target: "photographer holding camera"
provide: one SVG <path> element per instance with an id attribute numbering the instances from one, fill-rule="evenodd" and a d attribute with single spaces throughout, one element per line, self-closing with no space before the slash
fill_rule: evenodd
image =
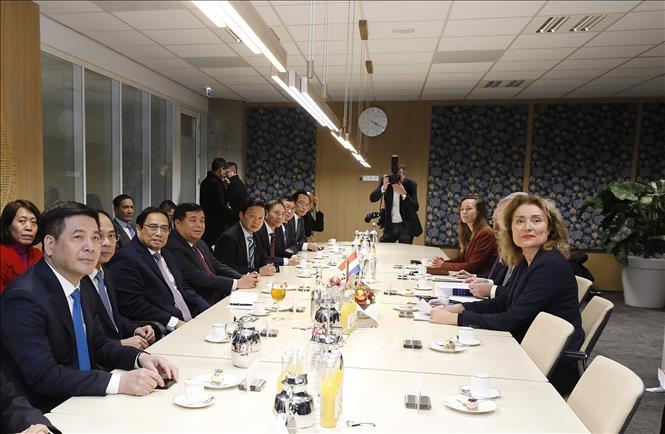
<path id="1" fill-rule="evenodd" d="M 381 242 L 395 242 L 411 244 L 414 238 L 422 233 L 422 228 L 417 213 L 419 207 L 417 197 L 417 183 L 406 178 L 407 171 L 405 166 L 398 163 L 398 155 L 393 155 L 391 161 L 391 175 L 385 174 L 377 187 L 370 195 L 370 202 L 377 202 L 383 198 L 385 205 L 381 210 L 379 224 L 383 229 L 383 233 L 380 239 Z"/>

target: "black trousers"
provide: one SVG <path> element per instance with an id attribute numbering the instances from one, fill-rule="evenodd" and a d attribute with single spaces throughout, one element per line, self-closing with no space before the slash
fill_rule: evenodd
<path id="1" fill-rule="evenodd" d="M 404 222 L 400 223 L 390 223 L 385 226 L 383 230 L 383 233 L 380 239 L 380 242 L 392 243 L 397 242 L 405 244 L 412 244 L 414 236 L 410 233 L 409 233 Z"/>

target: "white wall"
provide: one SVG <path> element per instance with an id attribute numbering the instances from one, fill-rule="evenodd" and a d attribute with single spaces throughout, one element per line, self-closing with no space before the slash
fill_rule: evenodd
<path id="1" fill-rule="evenodd" d="M 96 71 L 110 77 L 149 91 L 160 96 L 174 100 L 185 106 L 197 111 L 208 112 L 208 101 L 206 97 L 195 92 L 139 64 L 119 53 L 43 15 L 40 15 L 40 27 L 41 49 L 48 53 Z"/>

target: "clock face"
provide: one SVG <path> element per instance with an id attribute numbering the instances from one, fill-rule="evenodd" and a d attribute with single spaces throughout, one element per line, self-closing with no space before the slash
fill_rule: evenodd
<path id="1" fill-rule="evenodd" d="M 360 129 L 363 134 L 369 137 L 375 137 L 381 134 L 386 130 L 388 121 L 386 113 L 381 109 L 377 107 L 367 107 L 359 116 L 358 124 Z"/>

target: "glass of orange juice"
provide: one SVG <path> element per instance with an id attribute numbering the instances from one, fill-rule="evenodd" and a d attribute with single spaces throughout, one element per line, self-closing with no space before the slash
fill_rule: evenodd
<path id="1" fill-rule="evenodd" d="M 283 282 L 273 282 L 271 289 L 271 296 L 275 303 L 275 308 L 278 314 L 272 319 L 278 320 L 282 320 L 283 318 L 279 316 L 279 302 L 285 298 L 286 293 L 287 283 Z"/>

